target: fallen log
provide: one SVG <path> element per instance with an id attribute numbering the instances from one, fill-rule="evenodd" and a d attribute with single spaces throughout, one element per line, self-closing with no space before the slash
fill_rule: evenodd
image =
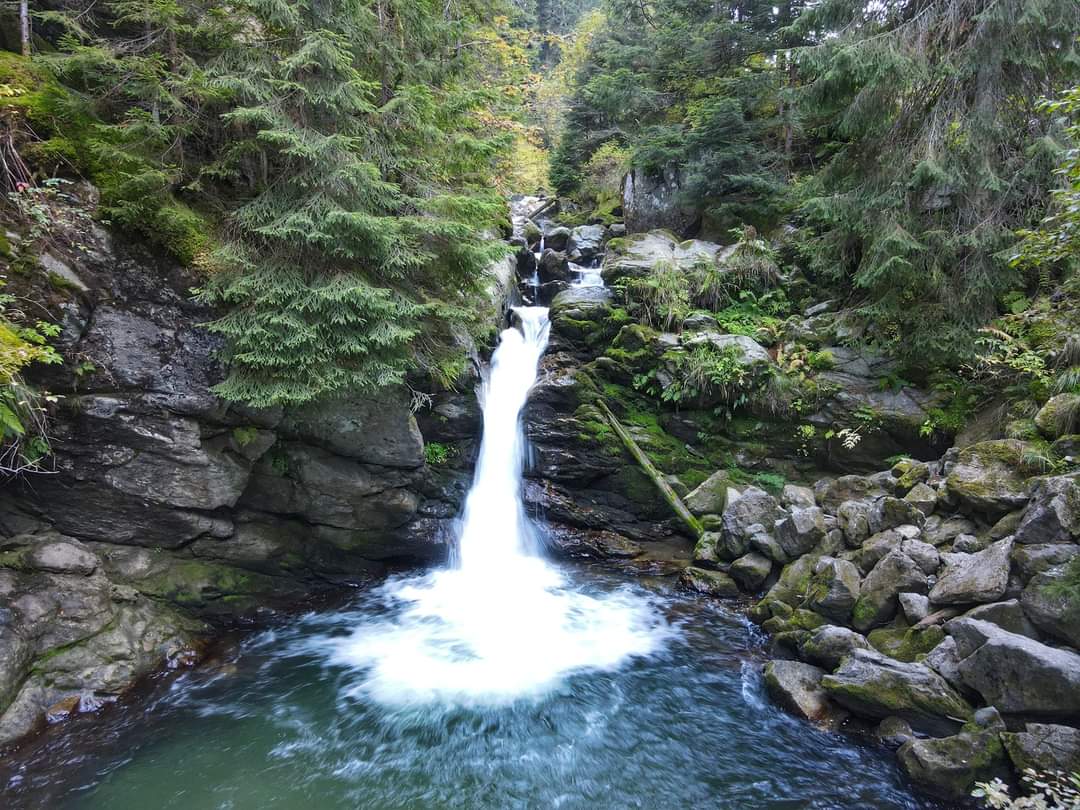
<path id="1" fill-rule="evenodd" d="M 661 493 L 671 508 L 691 532 L 694 538 L 699 538 L 703 531 L 702 526 L 634 439 L 629 432 L 619 421 L 605 403 L 598 399 L 596 403 L 631 455 Z"/>

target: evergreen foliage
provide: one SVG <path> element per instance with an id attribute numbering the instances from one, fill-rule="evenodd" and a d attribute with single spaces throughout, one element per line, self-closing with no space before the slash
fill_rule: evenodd
<path id="1" fill-rule="evenodd" d="M 102 190 L 102 217 L 144 235 L 208 272 L 201 296 L 225 311 L 209 328 L 225 336 L 229 376 L 217 389 L 222 396 L 260 406 L 295 404 L 349 390 L 373 389 L 402 381 L 417 366 L 445 382 L 455 377 L 462 364 L 462 331 L 471 328 L 486 269 L 504 248 L 489 236 L 506 216 L 495 184 L 514 127 L 504 119 L 518 58 L 497 0 L 308 0 L 284 4 L 271 0 L 236 0 L 224 6 L 203 0 L 111 0 L 40 15 L 60 50 L 40 59 L 55 76 L 36 93 L 32 117 L 50 137 L 36 147 L 38 164 L 46 171 L 64 167 L 89 175 Z"/>
<path id="2" fill-rule="evenodd" d="M 797 100 L 803 125 L 820 139 L 823 167 L 801 186 L 802 213 L 809 226 L 803 248 L 811 269 L 821 276 L 850 280 L 862 294 L 865 314 L 875 321 L 884 344 L 914 364 L 971 356 L 971 331 L 994 315 L 996 298 L 1019 281 L 1007 262 L 1016 228 L 1039 220 L 1052 170 L 1062 151 L 1060 133 L 1037 107 L 1037 100 L 1076 77 L 1080 62 L 1074 37 L 1080 28 L 1080 6 L 1070 0 L 909 0 L 867 5 L 856 0 L 827 0 L 803 12 L 793 30 L 820 43 L 799 53 L 798 68 L 803 84 Z"/>

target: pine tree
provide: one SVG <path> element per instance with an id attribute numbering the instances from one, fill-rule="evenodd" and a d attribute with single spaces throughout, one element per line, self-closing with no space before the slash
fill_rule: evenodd
<path id="1" fill-rule="evenodd" d="M 1080 28 L 1080 6 L 1072 0 L 893 0 L 869 5 L 857 0 L 826 0 L 800 16 L 793 29 L 821 43 L 799 53 L 799 74 L 806 85 L 799 100 L 804 125 L 821 139 L 825 165 L 804 187 L 803 215 L 810 228 L 806 251 L 812 269 L 822 278 L 850 279 L 861 294 L 864 312 L 874 323 L 880 340 L 915 365 L 964 356 L 971 350 L 970 331 L 993 315 L 997 296 L 1019 282 L 1008 262 L 1015 229 L 1039 217 L 1061 145 L 1048 118 L 1037 109 L 1036 101 L 1075 79 L 1080 62 L 1074 37 Z"/>
<path id="2" fill-rule="evenodd" d="M 469 84 L 455 82 L 465 66 L 454 46 L 465 22 L 445 17 L 443 5 L 418 1 L 364 4 L 340 0 L 312 0 L 283 5 L 273 0 L 249 0 L 243 7 L 254 22 L 238 47 L 225 52 L 213 70 L 214 81 L 236 101 L 224 118 L 235 137 L 215 173 L 250 177 L 254 192 L 229 218 L 228 243 L 218 254 L 204 297 L 230 310 L 210 327 L 227 338 L 230 375 L 217 389 L 223 396 L 260 405 L 295 404 L 340 391 L 376 388 L 401 381 L 413 362 L 437 371 L 452 359 L 452 328 L 465 318 L 485 266 L 502 250 L 498 242 L 480 239 L 479 228 L 492 225 L 501 213 L 501 201 L 483 187 L 498 150 L 471 116 L 483 99 Z"/>

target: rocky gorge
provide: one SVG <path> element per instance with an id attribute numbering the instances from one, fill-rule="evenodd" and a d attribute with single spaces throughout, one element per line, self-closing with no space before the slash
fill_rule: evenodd
<path id="1" fill-rule="evenodd" d="M 544 525 L 554 554 L 597 560 L 744 608 L 768 636 L 767 690 L 786 710 L 830 730 L 852 729 L 879 736 L 915 782 L 950 801 L 967 795 L 974 783 L 1032 768 L 1041 772 L 1080 770 L 1080 636 L 1070 561 L 1080 557 L 1080 486 L 1074 474 L 1039 474 L 1031 440 L 996 437 L 991 426 L 951 450 L 921 429 L 941 395 L 911 383 L 880 385 L 897 367 L 860 340 L 863 326 L 836 301 L 818 301 L 797 276 L 779 282 L 801 313 L 746 330 L 700 310 L 659 330 L 632 313 L 631 282 L 666 267 L 685 274 L 713 261 L 722 267 L 736 247 L 595 223 L 566 227 L 551 215 L 528 219 L 545 200 L 526 197 L 512 200 L 514 256 L 492 269 L 491 321 L 504 321 L 508 299 L 550 305 L 551 339 L 523 417 L 531 448 L 523 500 Z M 293 411 L 227 406 L 209 390 L 220 379 L 215 340 L 200 327 L 212 314 L 189 297 L 197 278 L 92 222 L 93 188 L 79 188 L 49 252 L 34 258 L 46 272 L 20 279 L 24 293 L 47 303 L 64 323 L 58 345 L 75 363 L 43 371 L 42 382 L 63 395 L 54 408 L 55 471 L 5 486 L 1 509 L 0 744 L 13 743 L 43 723 L 94 711 L 150 671 L 195 663 L 204 638 L 272 609 L 306 604 L 314 595 L 368 582 L 398 567 L 445 559 L 475 457 L 480 416 L 470 383 L 418 404 L 404 388 Z M 683 359 L 704 347 L 730 360 L 737 385 L 702 386 L 666 401 L 683 377 Z M 699 537 L 673 516 L 670 504 L 628 453 L 607 413 L 629 432 L 702 525 Z M 1049 411 L 1033 418 L 1042 441 L 1070 442 Z M 583 272 L 599 273 L 603 284 L 576 284 Z"/>

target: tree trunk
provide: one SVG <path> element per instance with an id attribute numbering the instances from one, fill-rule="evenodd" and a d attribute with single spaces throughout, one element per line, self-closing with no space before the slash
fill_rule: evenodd
<path id="1" fill-rule="evenodd" d="M 700 523 L 689 510 L 678 495 L 667 482 L 623 425 L 618 420 L 603 400 L 598 399 L 596 403 L 607 419 L 612 428 L 622 441 L 627 450 L 660 492 L 673 511 L 682 521 L 695 539 L 700 538 L 703 530 Z"/>
<path id="2" fill-rule="evenodd" d="M 28 5 L 28 0 L 20 0 L 19 8 L 20 20 L 20 34 L 22 55 L 26 57 L 30 56 L 31 51 L 30 30 L 30 17 Z"/>

